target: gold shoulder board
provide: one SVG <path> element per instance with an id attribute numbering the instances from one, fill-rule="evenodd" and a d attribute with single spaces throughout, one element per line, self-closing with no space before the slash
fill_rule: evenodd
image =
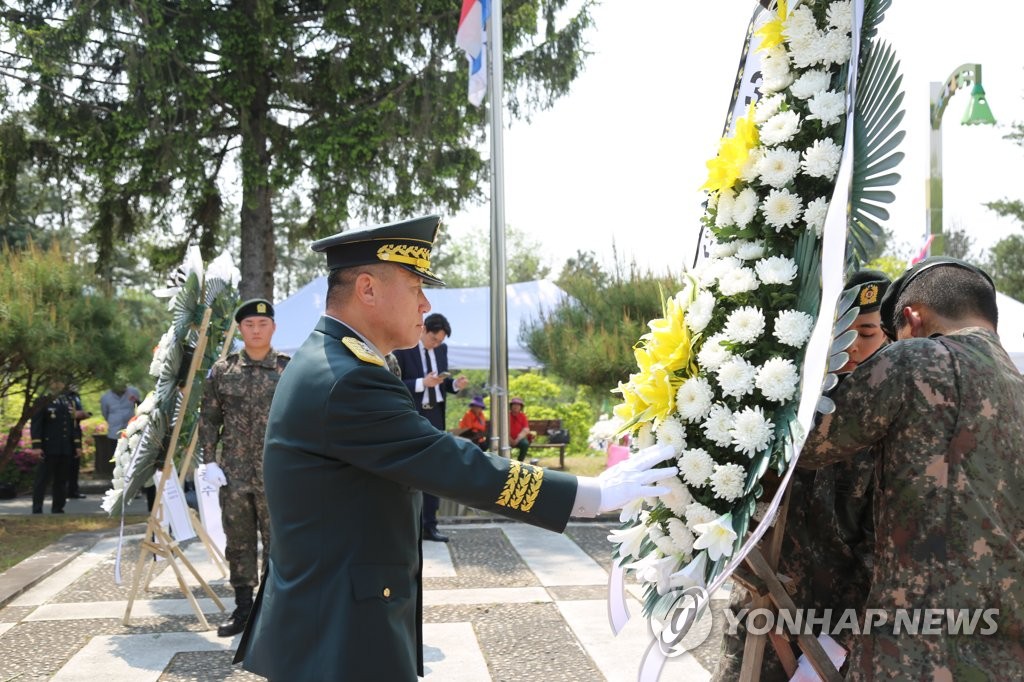
<path id="1" fill-rule="evenodd" d="M 344 337 L 342 342 L 357 358 L 365 362 L 384 367 L 385 361 L 375 353 L 362 341 L 354 337 Z"/>

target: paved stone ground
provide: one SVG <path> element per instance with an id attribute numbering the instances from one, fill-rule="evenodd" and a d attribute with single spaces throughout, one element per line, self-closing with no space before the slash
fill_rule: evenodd
<path id="1" fill-rule="evenodd" d="M 462 682 L 540 680 L 636 680 L 641 657 L 651 640 L 636 600 L 630 602 L 631 621 L 618 637 L 612 636 L 607 621 L 606 588 L 611 562 L 607 523 L 572 523 L 563 536 L 515 523 L 478 522 L 444 525 L 450 544 L 425 543 L 424 622 L 427 680 Z M 137 595 L 129 625 L 122 624 L 141 536 L 133 535 L 125 538 L 122 556 L 122 584 L 114 583 L 114 566 L 118 542 L 117 537 L 94 538 L 91 546 L 84 543 L 55 571 L 0 605 L 0 680 L 102 680 L 106 682 L 262 679 L 230 664 L 237 639 L 218 639 L 214 632 L 203 629 L 166 564 L 158 561 L 149 590 Z M 713 602 L 711 636 L 690 655 L 669 660 L 661 680 L 707 680 L 716 662 L 723 617 L 716 616 L 728 594 L 720 593 Z M 231 610 L 232 592 L 200 543 L 185 544 L 187 556 Z M 224 618 L 212 600 L 196 587 L 192 590 L 214 629 Z"/>

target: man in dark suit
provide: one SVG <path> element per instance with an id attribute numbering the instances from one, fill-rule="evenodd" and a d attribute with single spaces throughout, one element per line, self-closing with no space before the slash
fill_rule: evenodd
<path id="1" fill-rule="evenodd" d="M 437 429 L 446 431 L 446 395 L 455 393 L 469 384 L 465 376 L 454 378 L 447 376 L 449 367 L 448 362 L 446 339 L 451 336 L 451 327 L 445 316 L 439 313 L 432 313 L 424 319 L 419 343 L 414 348 L 394 350 L 394 355 L 398 362 L 402 379 L 412 396 L 418 411 Z M 424 539 L 446 543 L 449 539 L 438 532 L 437 523 L 438 498 L 432 494 L 423 492 L 422 529 Z"/>
<path id="2" fill-rule="evenodd" d="M 441 283 L 430 269 L 430 252 L 440 219 L 436 215 L 344 234 L 314 243 L 314 250 L 325 251 L 330 269 L 326 313 L 281 376 L 270 410 L 265 442 L 264 479 L 273 539 L 269 568 L 234 660 L 243 660 L 246 669 L 274 680 L 381 680 L 410 682 L 423 673 L 420 520 L 421 490 L 555 531 L 562 531 L 571 515 L 588 516 L 617 509 L 639 497 L 668 492 L 651 484 L 677 474 L 676 467 L 651 468 L 675 456 L 673 447 L 655 447 L 594 478 L 577 477 L 480 452 L 476 445 L 435 428 L 419 414 L 405 385 L 386 368 L 385 354 L 416 345 L 429 304 L 422 289 L 423 281 Z"/>

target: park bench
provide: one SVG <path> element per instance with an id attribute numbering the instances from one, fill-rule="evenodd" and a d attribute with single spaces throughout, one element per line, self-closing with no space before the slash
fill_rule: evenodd
<path id="1" fill-rule="evenodd" d="M 551 431 L 562 430 L 562 423 L 560 419 L 528 419 L 529 429 L 537 434 L 535 439 L 530 446 L 531 451 L 536 448 L 557 448 L 559 451 L 559 468 L 564 469 L 564 459 L 567 443 L 553 443 L 549 442 Z"/>

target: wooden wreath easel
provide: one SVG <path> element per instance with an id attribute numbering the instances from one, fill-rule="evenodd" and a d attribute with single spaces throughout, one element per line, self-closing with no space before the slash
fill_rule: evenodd
<path id="1" fill-rule="evenodd" d="M 797 608 L 782 582 L 789 579 L 777 573 L 792 485 L 785 493 L 773 526 L 765 534 L 767 542 L 767 557 L 755 546 L 745 558 L 746 565 L 753 571 L 753 576 L 737 571 L 731 577 L 753 596 L 751 611 L 764 608 L 793 610 Z M 795 674 L 797 663 L 787 636 L 776 632 L 774 628 L 765 635 L 753 634 L 747 629 L 739 682 L 758 682 L 760 678 L 766 641 L 771 641 L 787 675 L 791 677 Z M 842 678 L 815 636 L 801 633 L 797 638 L 797 644 L 822 680 L 829 682 L 841 682 Z"/>
<path id="2" fill-rule="evenodd" d="M 184 554 L 179 545 L 164 528 L 162 522 L 165 515 L 163 492 L 165 483 L 173 473 L 174 456 L 183 421 L 183 415 L 179 413 L 173 426 L 170 442 L 164 461 L 160 484 L 157 488 L 153 507 L 148 519 L 145 534 L 140 544 L 140 551 L 122 624 L 129 625 L 133 604 L 139 589 L 143 573 L 147 573 L 146 586 L 148 586 L 152 568 L 146 571 L 145 565 L 150 556 L 164 558 L 173 570 L 180 588 L 185 595 L 197 616 L 202 627 L 208 630 L 210 626 L 185 579 L 182 571 L 177 562 L 181 562 L 190 572 L 203 590 L 223 613 L 226 609 L 224 604 Z M 190 365 L 180 404 L 182 412 L 188 408 L 194 376 L 202 360 L 207 343 L 207 333 L 212 313 L 211 308 L 207 307 L 198 330 L 198 340 Z M 209 548 L 213 546 L 204 530 L 198 535 Z M 195 445 L 197 429 L 189 446 L 189 454 Z M 185 475 L 188 467 L 182 466 L 181 477 Z M 198 525 L 192 513 L 193 526 Z"/>

